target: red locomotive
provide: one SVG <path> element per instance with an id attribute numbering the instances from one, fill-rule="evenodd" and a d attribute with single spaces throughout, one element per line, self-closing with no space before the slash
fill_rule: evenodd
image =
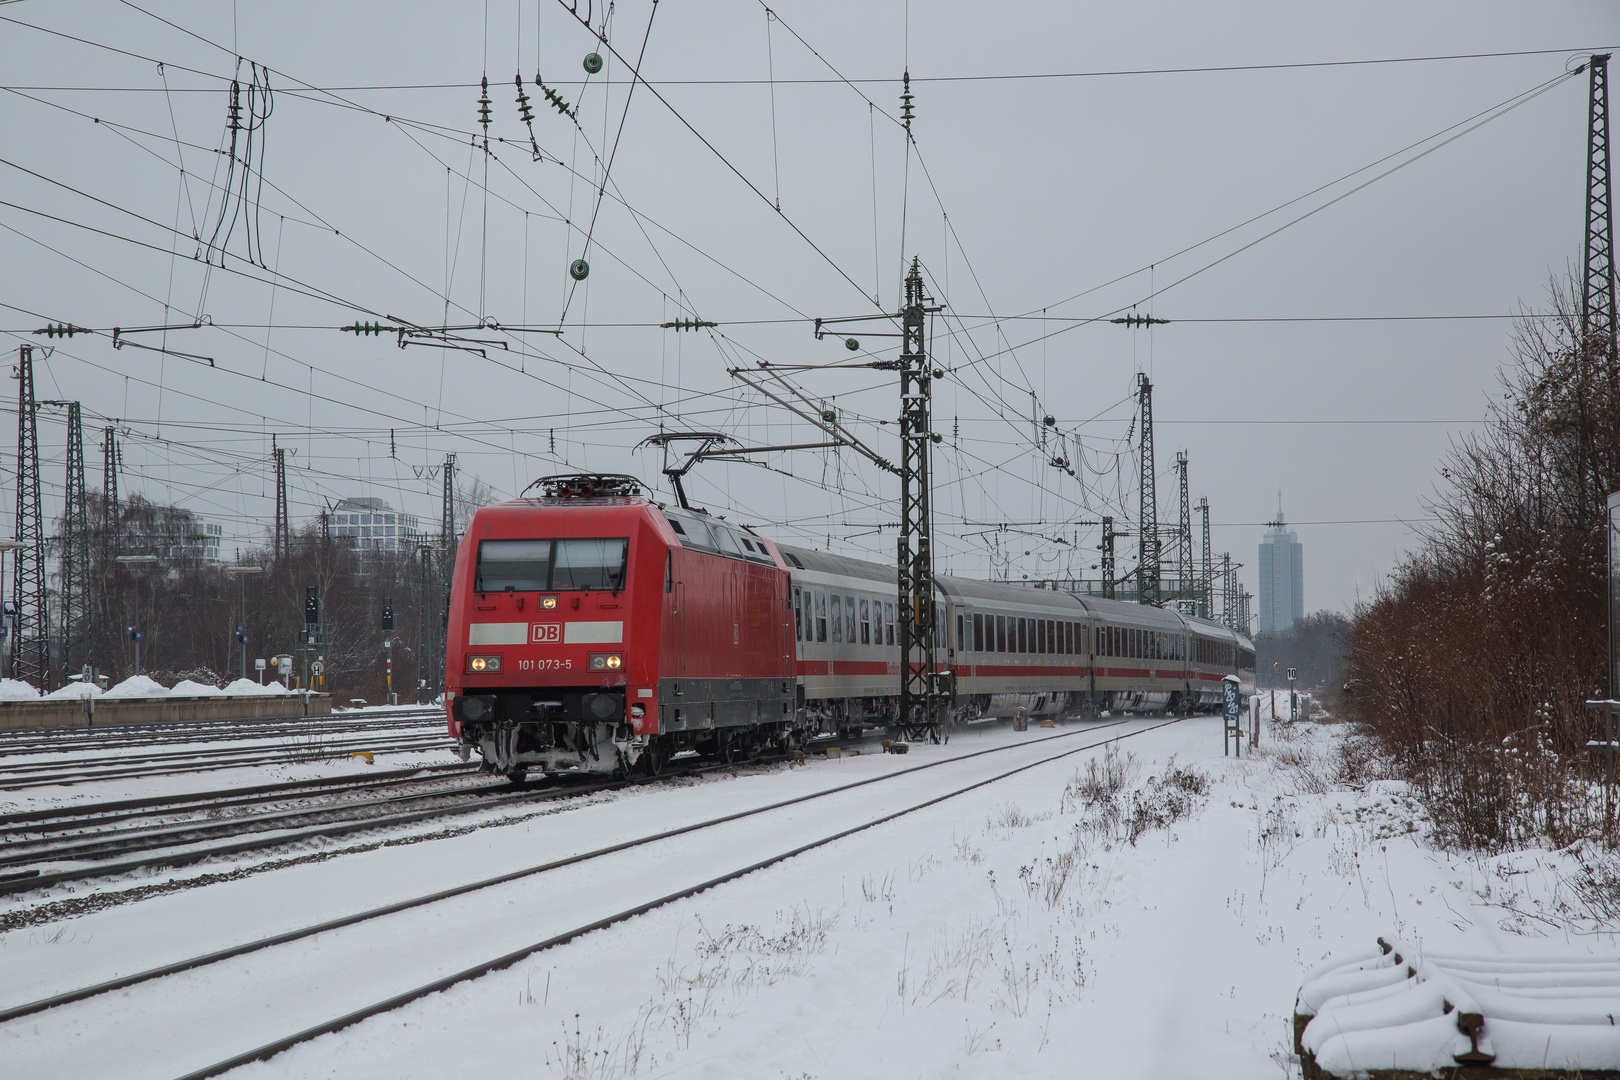
<path id="1" fill-rule="evenodd" d="M 785 746 L 808 735 L 884 724 L 896 719 L 900 659 L 895 624 L 894 568 L 782 545 L 702 512 L 662 507 L 641 496 L 639 482 L 623 476 L 567 476 L 538 480 L 543 494 L 477 510 L 457 553 L 449 619 L 445 695 L 450 732 L 467 756 L 476 748 L 489 769 L 520 779 L 531 766 L 549 773 L 659 771 L 673 754 L 690 749 L 725 760 L 770 745 Z M 1011 715 L 1014 708 L 1063 715 L 1112 709 L 1194 711 L 1218 704 L 1222 677 L 1238 673 L 1252 693 L 1254 658 L 1249 640 L 1215 623 L 1163 609 L 962 578 L 938 577 L 938 646 L 953 676 L 955 720 Z"/>

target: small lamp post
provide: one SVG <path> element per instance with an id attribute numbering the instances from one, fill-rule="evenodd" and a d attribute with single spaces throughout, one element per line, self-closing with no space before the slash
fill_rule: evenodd
<path id="1" fill-rule="evenodd" d="M 115 562 L 130 567 L 145 567 L 154 565 L 159 561 L 156 554 L 129 554 L 115 556 Z M 135 654 L 135 675 L 140 676 L 141 670 L 140 653 L 144 632 L 139 626 L 133 626 L 128 628 L 131 639 L 134 643 Z M 136 597 L 136 622 L 140 622 L 138 587 Z"/>
<path id="2" fill-rule="evenodd" d="M 235 626 L 235 634 L 240 652 L 240 677 L 245 679 L 247 667 L 246 658 L 248 639 L 245 624 L 245 592 L 244 579 L 247 575 L 263 573 L 263 567 L 255 565 L 232 565 L 224 568 L 226 573 L 235 577 L 238 583 L 238 606 L 239 616 Z"/>

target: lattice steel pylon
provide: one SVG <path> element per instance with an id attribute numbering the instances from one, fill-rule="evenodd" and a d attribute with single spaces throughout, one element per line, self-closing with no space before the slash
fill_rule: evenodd
<path id="1" fill-rule="evenodd" d="M 49 690 L 50 664 L 48 606 L 37 432 L 37 406 L 34 391 L 32 346 L 24 345 L 19 347 L 19 360 L 16 374 L 19 385 L 19 430 L 17 460 L 17 495 L 14 539 L 18 542 L 12 593 L 16 623 L 11 645 L 11 677 L 31 684 L 42 691 Z"/>
<path id="2" fill-rule="evenodd" d="M 110 425 L 104 428 L 103 449 L 104 480 L 103 493 L 103 526 L 113 548 L 118 547 L 118 526 L 119 508 L 118 475 L 119 453 L 115 428 Z"/>
<path id="3" fill-rule="evenodd" d="M 275 479 L 275 499 L 274 556 L 278 562 L 290 554 L 290 525 L 287 494 L 286 477 L 285 449 L 277 446 L 273 434 L 272 439 Z"/>
<path id="4" fill-rule="evenodd" d="M 1184 611 L 1193 593 L 1193 557 L 1188 476 L 1188 455 L 1186 451 L 1178 451 L 1176 460 L 1179 488 L 1179 512 L 1177 536 L 1177 564 L 1178 576 L 1177 599 L 1178 607 Z"/>
<path id="5" fill-rule="evenodd" d="M 931 549 L 931 372 L 926 347 L 926 327 L 929 299 L 924 294 L 919 261 L 915 257 L 905 281 L 906 300 L 902 313 L 902 348 L 898 364 L 901 380 L 901 468 L 900 531 L 897 546 L 898 584 L 902 662 L 899 728 L 902 739 L 939 739 L 943 708 L 947 697 L 937 665 L 937 624 Z"/>
<path id="6" fill-rule="evenodd" d="M 434 685 L 443 688 L 445 684 L 448 620 L 455 563 L 459 541 L 455 511 L 457 457 L 455 453 L 448 453 L 445 458 L 442 473 L 442 508 L 439 559 L 439 573 L 436 594 L 438 617 L 434 622 L 433 653 L 429 665 Z"/>
<path id="7" fill-rule="evenodd" d="M 81 404 L 76 401 L 53 401 L 46 404 L 66 407 L 68 416 L 61 567 L 62 670 L 69 673 L 93 666 L 92 606 L 90 592 L 90 553 L 91 533 L 85 462 Z"/>
<path id="8" fill-rule="evenodd" d="M 1231 566 L 1231 553 L 1222 553 L 1222 623 L 1230 629 L 1236 630 L 1237 615 L 1236 576 Z"/>
<path id="9" fill-rule="evenodd" d="M 1198 508 L 1202 516 L 1202 538 L 1199 601 L 1199 616 L 1206 619 L 1212 618 L 1213 570 L 1209 512 L 1209 504 L 1207 496 L 1200 496 Z"/>
<path id="10" fill-rule="evenodd" d="M 1157 529 L 1156 484 L 1151 400 L 1152 386 L 1146 374 L 1139 372 L 1137 376 L 1137 392 L 1139 408 L 1140 444 L 1138 592 L 1139 603 L 1157 606 L 1160 602 L 1160 540 Z"/>
<path id="11" fill-rule="evenodd" d="M 430 701 L 437 696 L 439 688 L 437 680 L 444 653 L 442 649 L 436 649 L 438 618 L 437 591 L 434 572 L 434 548 L 425 544 L 418 548 L 419 564 L 418 630 L 417 655 L 419 695 Z M 437 652 L 439 665 L 433 660 Z"/>
<path id="12" fill-rule="evenodd" d="M 1590 56 L 1590 94 L 1587 183 L 1585 206 L 1586 222 L 1583 267 L 1583 287 L 1581 313 L 1582 348 L 1589 357 L 1605 357 L 1613 362 L 1616 356 L 1616 292 L 1614 274 L 1612 187 L 1610 165 L 1607 71 L 1608 53 Z"/>

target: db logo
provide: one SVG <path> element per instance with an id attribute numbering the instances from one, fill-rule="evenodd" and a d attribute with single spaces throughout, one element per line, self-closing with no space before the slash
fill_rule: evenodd
<path id="1" fill-rule="evenodd" d="M 562 643 L 562 623 L 541 623 L 532 625 L 532 643 Z"/>

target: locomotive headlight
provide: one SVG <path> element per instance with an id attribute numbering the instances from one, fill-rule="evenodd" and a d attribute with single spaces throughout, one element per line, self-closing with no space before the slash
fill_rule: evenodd
<path id="1" fill-rule="evenodd" d="M 589 669 L 593 671 L 617 671 L 621 669 L 623 664 L 622 654 L 616 653 L 606 653 L 602 654 L 591 654 L 589 658 Z"/>
<path id="2" fill-rule="evenodd" d="M 544 610 L 555 610 L 558 605 L 558 598 L 554 595 L 550 596 L 541 596 L 539 602 L 540 608 Z"/>
<path id="3" fill-rule="evenodd" d="M 468 671 L 472 673 L 493 673 L 501 671 L 501 655 L 473 655 L 468 658 Z"/>

